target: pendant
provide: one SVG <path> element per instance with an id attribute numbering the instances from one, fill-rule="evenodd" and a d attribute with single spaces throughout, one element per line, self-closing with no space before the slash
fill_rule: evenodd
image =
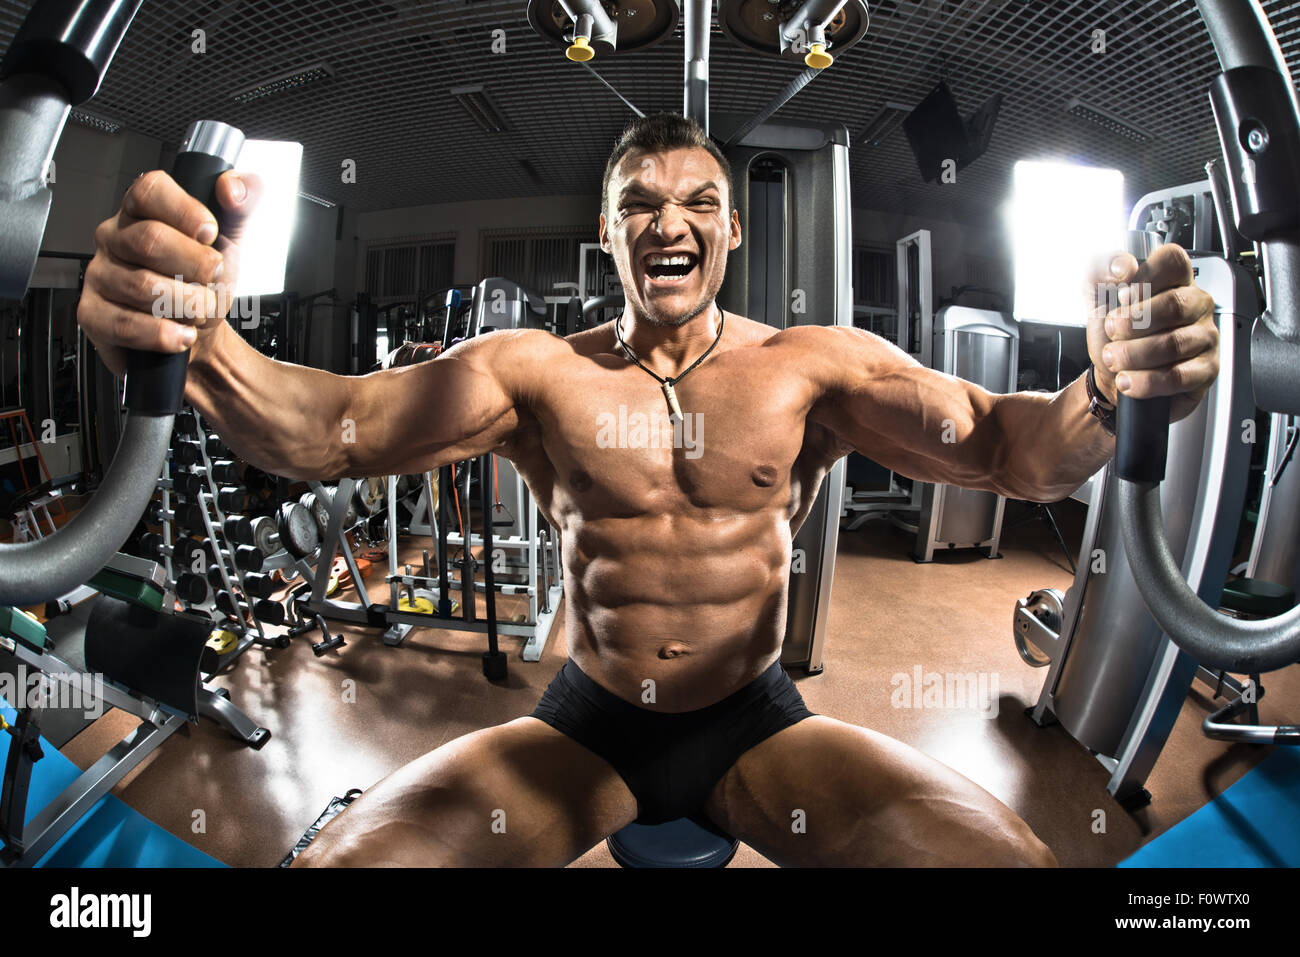
<path id="1" fill-rule="evenodd" d="M 671 380 L 665 380 L 662 384 L 662 389 L 669 408 L 669 417 L 671 422 L 675 425 L 683 420 L 683 415 L 674 390 Z"/>

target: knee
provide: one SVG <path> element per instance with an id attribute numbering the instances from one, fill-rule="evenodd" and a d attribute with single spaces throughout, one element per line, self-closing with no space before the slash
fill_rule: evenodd
<path id="1" fill-rule="evenodd" d="M 1044 868 L 1055 868 L 1059 865 L 1052 851 L 1033 832 L 1024 822 L 1017 818 L 1014 827 L 1008 829 L 1010 833 L 1004 834 L 1002 843 L 1003 847 L 998 866 Z"/>
<path id="2" fill-rule="evenodd" d="M 1039 839 L 1031 835 L 1029 840 L 1021 847 L 1019 855 L 1021 862 L 1019 866 L 1038 868 L 1057 868 L 1059 864 L 1052 851 Z"/>

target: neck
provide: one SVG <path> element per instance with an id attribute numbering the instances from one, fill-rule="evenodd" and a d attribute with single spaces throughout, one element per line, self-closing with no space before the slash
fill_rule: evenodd
<path id="1" fill-rule="evenodd" d="M 722 312 L 715 301 L 711 301 L 698 315 L 678 326 L 653 323 L 643 318 L 639 320 L 630 309 L 615 321 L 623 341 L 648 368 L 663 376 L 676 376 L 713 344 L 718 335 Z"/>

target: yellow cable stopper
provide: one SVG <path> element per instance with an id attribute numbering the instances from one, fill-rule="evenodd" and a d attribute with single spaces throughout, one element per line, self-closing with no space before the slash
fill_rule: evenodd
<path id="1" fill-rule="evenodd" d="M 580 62 L 584 62 L 593 58 L 595 54 L 586 37 L 578 36 L 574 40 L 571 46 L 566 49 L 566 57 L 572 61 Z"/>
<path id="2" fill-rule="evenodd" d="M 831 65 L 833 61 L 833 57 L 829 54 L 825 52 L 825 47 L 823 43 L 812 43 L 809 51 L 804 58 L 807 66 L 814 69 L 823 69 Z"/>

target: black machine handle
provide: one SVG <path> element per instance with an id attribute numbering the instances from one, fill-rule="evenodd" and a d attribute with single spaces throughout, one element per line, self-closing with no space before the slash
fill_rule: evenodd
<path id="1" fill-rule="evenodd" d="M 76 4 L 62 0 L 41 0 L 29 13 L 0 67 L 0 147 L 1 200 L 21 211 L 20 235 L 3 246 L 5 289 L 27 285 L 48 215 L 48 189 L 41 181 L 33 192 L 31 170 L 52 156 L 70 107 L 93 95 L 142 0 L 88 0 Z M 170 445 L 172 422 L 183 398 L 188 353 L 166 355 L 133 351 L 128 354 L 127 405 L 129 414 L 116 455 L 95 495 L 69 523 L 54 534 L 33 542 L 0 546 L 0 605 L 21 606 L 42 603 L 67 593 L 97 573 L 129 536 L 153 493 Z M 213 191 L 217 177 L 232 166 L 243 140 L 242 132 L 205 120 L 190 127 L 173 169 L 173 177 L 217 213 Z M 37 128 L 30 119 L 44 117 Z"/>
<path id="2" fill-rule="evenodd" d="M 1210 91 L 1238 228 L 1243 236 L 1263 246 L 1267 306 L 1252 331 L 1251 370 L 1256 404 L 1266 411 L 1300 414 L 1300 391 L 1294 371 L 1300 361 L 1300 108 L 1287 66 L 1258 0 L 1196 0 L 1224 69 Z M 1170 398 L 1136 400 L 1122 395 L 1118 398 L 1116 462 L 1121 520 L 1130 566 L 1148 608 L 1169 637 L 1204 666 L 1242 673 L 1257 673 L 1281 668 L 1300 660 L 1300 606 L 1271 620 L 1249 621 L 1231 619 L 1206 606 L 1186 583 L 1165 539 L 1158 484 L 1164 477 L 1168 438 Z"/>
<path id="3" fill-rule="evenodd" d="M 220 221 L 222 212 L 215 195 L 216 182 L 223 173 L 232 169 L 244 142 L 244 136 L 239 130 L 217 121 L 200 121 L 190 125 L 171 170 L 172 178 L 189 194 L 201 200 Z M 130 349 L 127 356 L 128 368 L 125 384 L 124 406 L 131 412 L 152 415 L 175 414 L 182 405 L 190 351 L 168 354 Z"/>

